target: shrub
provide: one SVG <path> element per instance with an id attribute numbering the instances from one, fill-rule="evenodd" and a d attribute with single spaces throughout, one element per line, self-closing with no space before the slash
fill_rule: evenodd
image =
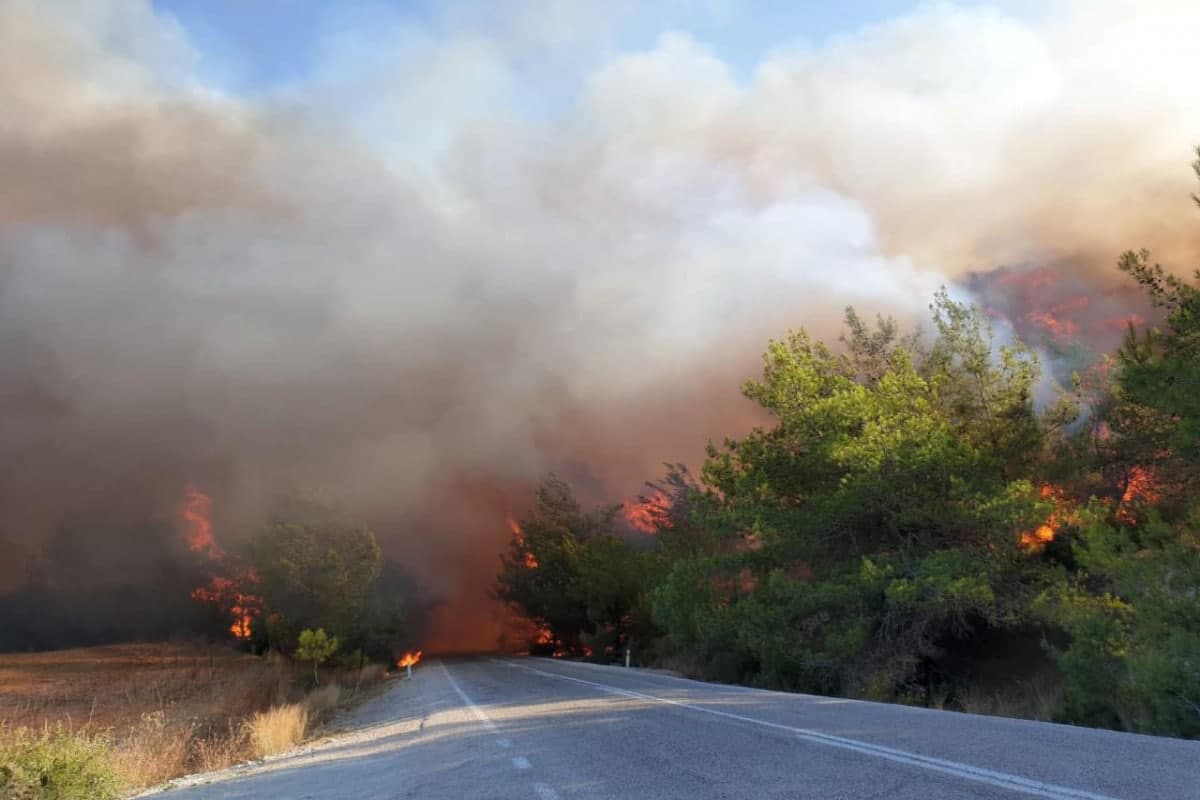
<path id="1" fill-rule="evenodd" d="M 323 719 L 337 708 L 341 700 L 341 689 L 339 685 L 330 683 L 309 693 L 305 699 L 303 705 L 309 716 L 314 719 Z"/>
<path id="2" fill-rule="evenodd" d="M 108 758 L 108 741 L 102 737 L 73 733 L 61 726 L 36 734 L 25 728 L 2 732 L 0 736 L 0 795 L 8 800 L 116 800 L 119 796 L 119 780 Z"/>
<path id="3" fill-rule="evenodd" d="M 257 758 L 286 752 L 302 741 L 308 726 L 308 713 L 301 704 L 288 704 L 257 713 L 248 722 L 252 747 Z"/>

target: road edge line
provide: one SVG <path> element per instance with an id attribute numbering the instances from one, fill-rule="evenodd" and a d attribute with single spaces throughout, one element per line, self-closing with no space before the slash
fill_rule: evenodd
<path id="1" fill-rule="evenodd" d="M 1025 778 L 1015 775 L 896 749 L 802 728 L 766 721 L 622 688 L 548 671 L 501 659 L 491 659 L 497 662 L 545 676 L 590 686 L 611 694 L 652 701 L 733 720 L 792 733 L 802 739 L 964 779 L 1053 800 L 1118 800 L 1113 797 Z"/>

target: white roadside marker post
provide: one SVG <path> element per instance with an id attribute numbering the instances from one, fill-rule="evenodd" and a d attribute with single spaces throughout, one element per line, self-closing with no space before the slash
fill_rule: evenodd
<path id="1" fill-rule="evenodd" d="M 628 669 L 631 665 L 631 649 L 627 647 L 625 655 L 625 667 Z"/>
<path id="2" fill-rule="evenodd" d="M 407 677 L 409 679 L 411 679 L 412 675 L 412 665 L 411 663 L 406 665 Z"/>

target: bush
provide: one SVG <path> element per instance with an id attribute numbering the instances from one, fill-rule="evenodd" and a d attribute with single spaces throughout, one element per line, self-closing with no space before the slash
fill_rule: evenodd
<path id="1" fill-rule="evenodd" d="M 309 693 L 304 700 L 303 705 L 308 715 L 314 719 L 323 719 L 337 708 L 341 700 L 341 687 L 336 684 L 328 684 Z"/>
<path id="2" fill-rule="evenodd" d="M 256 757 L 262 757 L 279 754 L 290 750 L 303 740 L 308 726 L 308 713 L 301 704 L 288 704 L 255 714 L 248 723 L 252 747 Z"/>
<path id="3" fill-rule="evenodd" d="M 118 779 L 108 757 L 108 741 L 102 737 L 75 734 L 60 726 L 37 735 L 26 728 L 3 732 L 0 736 L 0 796 L 8 800 L 115 800 L 120 796 Z"/>

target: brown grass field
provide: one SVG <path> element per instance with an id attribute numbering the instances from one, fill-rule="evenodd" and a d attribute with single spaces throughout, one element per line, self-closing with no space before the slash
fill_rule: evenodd
<path id="1" fill-rule="evenodd" d="M 131 788 L 153 786 L 175 776 L 203 770 L 219 769 L 244 760 L 288 749 L 357 693 L 352 690 L 378 682 L 383 670 L 325 670 L 322 688 L 305 696 L 308 668 L 277 657 L 257 657 L 217 645 L 144 642 L 30 654 L 0 654 L 0 738 L 22 727 L 38 731 L 62 725 L 79 735 L 105 737 L 111 742 L 112 761 L 124 784 Z"/>

